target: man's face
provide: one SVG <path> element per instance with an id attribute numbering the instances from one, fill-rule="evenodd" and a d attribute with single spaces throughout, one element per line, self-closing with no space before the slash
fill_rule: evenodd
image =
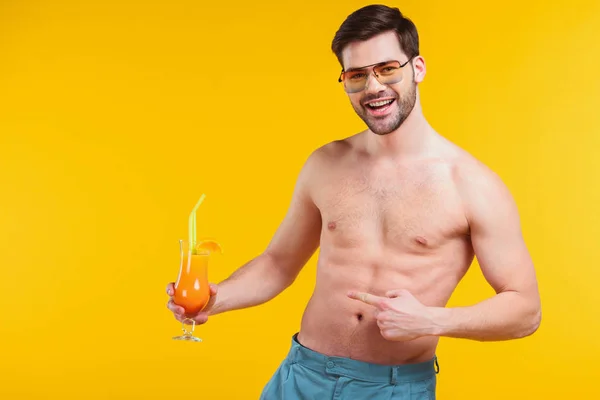
<path id="1" fill-rule="evenodd" d="M 342 57 L 345 71 L 370 66 L 361 71 L 357 79 L 367 76 L 364 89 L 354 93 L 347 93 L 355 111 L 373 133 L 380 135 L 386 135 L 398 129 L 414 108 L 416 101 L 416 85 L 415 72 L 410 62 L 395 72 L 398 76 L 392 81 L 399 81 L 395 83 L 381 84 L 374 75 L 372 66 L 392 60 L 399 61 L 402 65 L 409 61 L 408 57 L 402 52 L 396 33 L 391 31 L 379 35 L 366 41 L 351 43 L 343 50 Z M 386 80 L 383 76 L 389 69 L 380 71 L 381 80 Z"/>

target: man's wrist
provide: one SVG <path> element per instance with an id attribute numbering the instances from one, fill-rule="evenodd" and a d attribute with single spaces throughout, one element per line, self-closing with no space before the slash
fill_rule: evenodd
<path id="1" fill-rule="evenodd" d="M 450 319 L 451 310 L 447 308 L 441 307 L 429 307 L 429 318 L 431 323 L 430 330 L 430 335 L 435 336 L 444 336 L 448 332 L 450 328 L 451 318 Z"/>

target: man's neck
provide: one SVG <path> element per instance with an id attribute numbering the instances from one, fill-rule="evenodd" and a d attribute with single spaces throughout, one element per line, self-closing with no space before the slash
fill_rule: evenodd
<path id="1" fill-rule="evenodd" d="M 378 135 L 368 130 L 366 137 L 366 151 L 376 157 L 389 157 L 394 158 L 399 157 L 406 158 L 417 157 L 427 152 L 428 144 L 435 138 L 436 134 L 423 115 L 420 108 L 417 103 L 412 112 L 397 130 L 386 135 Z"/>

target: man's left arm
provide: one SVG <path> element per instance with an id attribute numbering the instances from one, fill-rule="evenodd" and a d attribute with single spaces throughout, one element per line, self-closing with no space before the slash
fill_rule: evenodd
<path id="1" fill-rule="evenodd" d="M 541 319 L 541 305 L 536 275 L 533 263 L 523 238 L 518 209 L 508 189 L 497 175 L 480 164 L 463 170 L 458 169 L 456 183 L 463 200 L 470 229 L 470 236 L 477 260 L 485 278 L 495 291 L 495 295 L 474 305 L 464 307 L 430 308 L 435 335 L 484 341 L 497 341 L 521 338 L 532 334 L 538 329 Z"/>

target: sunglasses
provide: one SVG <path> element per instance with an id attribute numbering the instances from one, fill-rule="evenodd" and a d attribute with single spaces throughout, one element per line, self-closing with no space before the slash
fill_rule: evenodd
<path id="1" fill-rule="evenodd" d="M 337 82 L 343 82 L 345 91 L 348 93 L 356 93 L 365 89 L 371 71 L 376 79 L 382 84 L 385 85 L 394 84 L 403 80 L 403 72 L 402 68 L 408 64 L 411 60 L 412 56 L 407 62 L 401 63 L 395 60 L 378 63 L 363 67 L 350 69 L 346 71 L 343 69 Z"/>

